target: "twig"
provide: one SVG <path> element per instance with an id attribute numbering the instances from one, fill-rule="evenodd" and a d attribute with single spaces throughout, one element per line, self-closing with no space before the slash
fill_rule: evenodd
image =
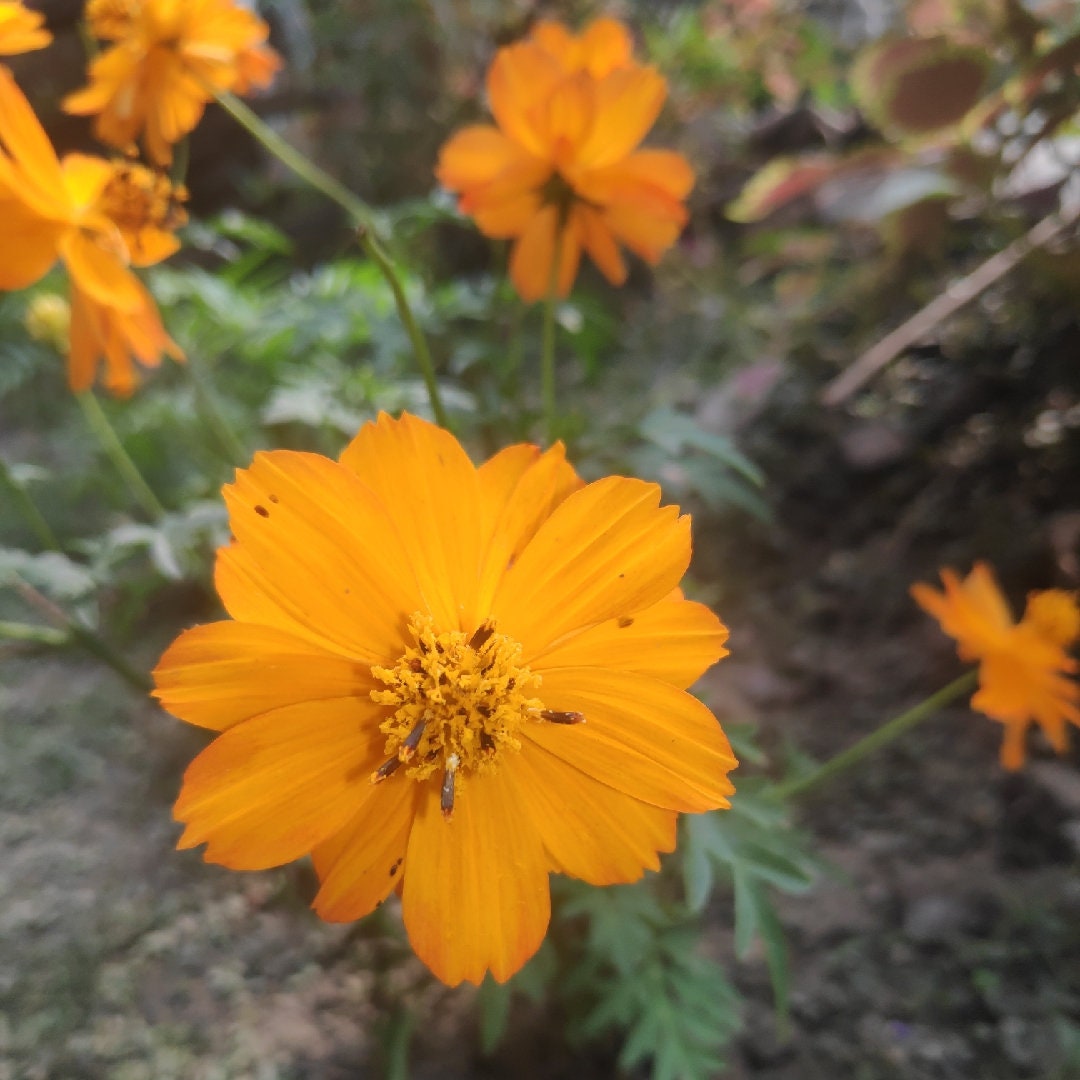
<path id="1" fill-rule="evenodd" d="M 938 325 L 1011 271 L 1033 251 L 1050 243 L 1074 223 L 1080 215 L 1079 206 L 1066 213 L 1056 212 L 1042 219 L 1025 234 L 991 257 L 970 274 L 951 285 L 946 291 L 864 353 L 848 368 L 825 388 L 821 400 L 828 406 L 839 405 L 859 390 L 894 359 L 928 334 Z"/>

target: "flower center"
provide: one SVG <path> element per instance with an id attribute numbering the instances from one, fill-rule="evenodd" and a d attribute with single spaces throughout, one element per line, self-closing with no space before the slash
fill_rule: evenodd
<path id="1" fill-rule="evenodd" d="M 139 14 L 140 4 L 137 0 L 88 0 L 85 10 L 85 16 L 94 37 L 104 40 L 117 40 L 129 34 Z"/>
<path id="2" fill-rule="evenodd" d="M 385 737 L 386 762 L 372 775 L 372 782 L 382 782 L 404 766 L 404 775 L 421 782 L 441 773 L 441 808 L 447 817 L 453 812 L 455 793 L 463 777 L 493 772 L 503 753 L 520 750 L 519 730 L 530 720 L 571 723 L 583 721 L 581 714 L 547 711 L 535 695 L 542 678 L 521 663 L 521 645 L 496 630 L 493 621 L 485 622 L 470 635 L 461 631 L 439 632 L 432 617 L 416 612 L 408 623 L 414 641 L 393 667 L 372 667 L 372 674 L 388 688 L 371 691 L 371 699 L 394 710 L 379 726 Z"/>
<path id="3" fill-rule="evenodd" d="M 96 207 L 119 228 L 131 246 L 138 248 L 140 231 L 149 228 L 173 231 L 188 220 L 182 204 L 187 200 L 186 188 L 174 185 L 166 175 L 132 162 L 114 163 L 114 172 L 102 192 Z"/>

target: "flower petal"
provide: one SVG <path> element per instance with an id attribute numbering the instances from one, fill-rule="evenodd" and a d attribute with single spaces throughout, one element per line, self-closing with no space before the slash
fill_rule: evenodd
<path id="1" fill-rule="evenodd" d="M 19 200 L 6 194 L 0 180 L 0 221 L 4 222 L 0 235 L 0 291 L 16 291 L 31 285 L 42 277 L 57 259 L 59 241 L 66 226 L 42 217 Z"/>
<path id="2" fill-rule="evenodd" d="M 637 147 L 656 121 L 667 94 L 666 80 L 653 68 L 633 66 L 614 70 L 596 83 L 595 117 L 590 136 L 583 145 L 576 161 L 579 168 L 590 169 L 611 165 L 627 156 Z"/>
<path id="3" fill-rule="evenodd" d="M 246 720 L 220 735 L 187 769 L 173 816 L 187 825 L 177 847 L 190 848 L 207 841 L 205 860 L 238 869 L 262 869 L 287 863 L 311 851 L 316 845 L 346 826 L 371 792 L 370 774 L 379 765 L 385 740 L 376 725 L 385 710 L 366 699 L 348 698 L 292 705 Z"/>
<path id="4" fill-rule="evenodd" d="M 528 738 L 594 779 L 643 802 L 681 812 L 700 812 L 728 805 L 727 797 L 734 789 L 726 774 L 738 765 L 726 737 L 714 715 L 695 697 L 662 681 L 631 673 L 589 668 L 560 668 L 544 673 L 540 694 L 547 709 L 578 712 L 585 716 L 585 723 L 570 726 L 537 722 L 524 731 Z"/>
<path id="5" fill-rule="evenodd" d="M 530 815 L 552 860 L 552 869 L 598 886 L 637 881 L 645 870 L 659 869 L 658 852 L 670 852 L 675 848 L 677 815 L 673 811 L 649 805 L 594 780 L 533 742 L 506 764 L 512 770 L 522 805 Z"/>
<path id="6" fill-rule="evenodd" d="M 565 76 L 559 62 L 542 48 L 525 40 L 499 50 L 488 72 L 487 87 L 491 111 L 499 127 L 509 138 L 536 157 L 547 158 L 550 153 L 538 124 L 537 106 L 546 100 Z"/>
<path id="7" fill-rule="evenodd" d="M 135 312 L 144 305 L 144 293 L 138 280 L 125 264 L 119 251 L 110 250 L 94 237 L 80 230 L 69 230 L 59 239 L 59 250 L 73 280 L 90 298 L 120 311 Z M 117 243 L 122 251 L 122 243 L 117 232 Z"/>
<path id="8" fill-rule="evenodd" d="M 258 452 L 250 469 L 237 471 L 235 483 L 223 489 L 236 544 L 219 552 L 218 587 L 228 612 L 239 621 L 261 623 L 295 633 L 330 650 L 370 663 L 388 663 L 404 650 L 405 619 L 423 603 L 406 559 L 407 549 L 380 501 L 349 469 L 318 455 L 288 451 Z"/>
<path id="9" fill-rule="evenodd" d="M 322 918 L 332 922 L 351 921 L 363 917 L 380 904 L 403 878 L 405 854 L 419 799 L 425 792 L 424 786 L 404 777 L 395 777 L 390 781 L 370 787 L 372 794 L 346 827 L 316 847 L 311 854 L 322 885 L 313 903 L 314 909 Z"/>
<path id="10" fill-rule="evenodd" d="M 477 609 L 481 614 L 489 611 L 498 585 L 506 568 L 514 563 L 540 526 L 566 497 L 582 487 L 582 482 L 565 458 L 565 449 L 561 443 L 557 443 L 541 454 L 535 446 L 511 447 L 497 455 L 478 469 L 483 509 L 483 534 L 490 538 L 482 561 L 477 599 Z"/>
<path id="11" fill-rule="evenodd" d="M 455 133 L 441 148 L 436 171 L 437 180 L 448 190 L 461 191 L 490 183 L 505 172 L 534 159 L 530 154 L 492 125 L 471 125 Z"/>
<path id="12" fill-rule="evenodd" d="M 616 239 L 651 265 L 655 265 L 669 248 L 675 243 L 683 227 L 684 217 L 675 218 L 653 216 L 629 205 L 614 204 L 605 208 L 602 212 L 604 223 Z"/>
<path id="13" fill-rule="evenodd" d="M 0 142 L 17 168 L 40 194 L 41 200 L 56 207 L 55 212 L 59 218 L 66 215 L 67 198 L 61 175 L 59 162 L 51 143 L 35 113 L 7 67 L 0 65 Z"/>
<path id="14" fill-rule="evenodd" d="M 463 981 L 479 984 L 488 970 L 501 983 L 518 971 L 540 946 L 551 915 L 546 853 L 528 814 L 523 812 L 510 768 L 489 775 L 471 777 L 461 788 L 450 820 L 441 814 L 437 786 L 431 786 L 419 809 L 409 839 L 402 901 L 404 922 L 414 951 L 439 979 L 453 987 Z"/>
<path id="15" fill-rule="evenodd" d="M 669 682 L 685 690 L 718 660 L 727 654 L 724 644 L 728 637 L 727 629 L 710 609 L 698 603 L 676 598 L 665 599 L 634 615 L 611 619 L 565 639 L 530 661 L 530 667 L 538 673 L 561 667 L 596 667 L 633 672 Z"/>
<path id="16" fill-rule="evenodd" d="M 374 424 L 366 424 L 341 455 L 340 462 L 374 492 L 398 527 L 395 542 L 407 565 L 411 567 L 428 611 L 445 630 L 475 629 L 474 605 L 481 550 L 479 494 L 475 468 L 457 440 L 450 433 L 407 413 L 397 421 L 382 413 Z M 406 615 L 421 607 L 417 603 Z"/>
<path id="17" fill-rule="evenodd" d="M 370 673 L 370 667 L 314 646 L 309 641 L 272 627 L 227 621 L 195 627 L 184 632 L 165 652 L 154 671 L 156 687 L 153 693 L 165 710 L 192 724 L 222 731 L 250 717 L 292 704 L 352 696 L 365 697 L 376 684 Z"/>
<path id="18" fill-rule="evenodd" d="M 572 212 L 579 224 L 583 249 L 597 266 L 610 283 L 617 285 L 623 284 L 627 276 L 627 269 L 618 245 L 613 234 L 606 224 L 601 214 L 591 207 L 580 203 L 575 205 Z"/>
<path id="19" fill-rule="evenodd" d="M 689 517 L 680 517 L 676 506 L 659 508 L 659 486 L 624 477 L 607 477 L 569 495 L 553 511 L 502 578 L 490 610 L 501 631 L 522 642 L 527 663 L 567 633 L 616 617 L 633 615 L 663 598 L 678 584 L 690 560 Z"/>
<path id="20" fill-rule="evenodd" d="M 514 245 L 511 255 L 509 271 L 511 279 L 519 295 L 527 302 L 534 302 L 546 296 L 551 285 L 558 224 L 558 212 L 556 206 L 550 205 L 541 208 L 532 218 Z"/>

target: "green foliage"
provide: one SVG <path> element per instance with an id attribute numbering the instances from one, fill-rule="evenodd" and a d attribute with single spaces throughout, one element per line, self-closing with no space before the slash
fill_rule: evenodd
<path id="1" fill-rule="evenodd" d="M 587 925 L 583 953 L 559 990 L 574 1003 L 571 1034 L 589 1041 L 614 1031 L 623 1038 L 618 1061 L 627 1072 L 648 1064 L 653 1080 L 705 1080 L 724 1066 L 724 1048 L 738 1028 L 738 998 L 721 964 L 703 954 L 699 925 L 679 905 L 664 905 L 655 893 L 642 885 L 618 886 L 601 890 L 570 884 L 561 913 L 563 919 L 585 918 Z"/>
<path id="2" fill-rule="evenodd" d="M 778 1010 L 782 1016 L 786 1014 L 789 990 L 789 966 L 784 932 L 771 900 L 771 889 L 797 895 L 811 889 L 819 874 L 820 864 L 810 851 L 809 840 L 792 826 L 788 809 L 771 795 L 768 788 L 743 780 L 729 810 L 683 817 L 680 853 L 685 893 L 690 911 L 703 912 L 719 880 L 731 885 L 735 893 L 735 950 L 740 957 L 748 957 L 758 937 L 762 941 Z"/>

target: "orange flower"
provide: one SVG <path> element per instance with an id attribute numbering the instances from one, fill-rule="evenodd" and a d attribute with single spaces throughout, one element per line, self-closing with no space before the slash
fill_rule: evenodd
<path id="1" fill-rule="evenodd" d="M 184 220 L 171 186 L 142 167 L 125 162 L 114 163 L 80 154 L 69 154 L 60 162 L 31 108 L 7 69 L 0 65 L 0 221 L 0 290 L 18 290 L 39 280 L 59 258 L 64 261 L 72 281 L 72 311 L 69 379 L 73 389 L 84 390 L 91 384 L 98 356 L 107 357 L 109 387 L 125 393 L 135 384 L 130 355 L 149 365 L 157 363 L 163 350 L 179 360 L 183 355 L 165 333 L 152 300 L 128 264 L 147 265 L 173 252 L 178 243 L 168 230 Z"/>
<path id="2" fill-rule="evenodd" d="M 615 476 L 583 486 L 558 445 L 545 452 L 529 444 L 506 448 L 477 469 L 451 434 L 407 414 L 395 421 L 384 414 L 362 428 L 338 462 L 291 450 L 262 453 L 224 489 L 234 542 L 218 552 L 216 586 L 232 619 L 187 630 L 166 652 L 155 671 L 158 700 L 181 719 L 222 733 L 188 767 L 174 814 L 186 825 L 179 847 L 207 844 L 206 860 L 246 870 L 277 866 L 311 853 L 321 884 L 314 909 L 330 922 L 358 919 L 399 889 L 407 932 L 418 955 L 446 984 L 508 978 L 538 949 L 550 917 L 548 873 L 559 872 L 599 885 L 636 880 L 675 844 L 676 814 L 726 806 L 735 759 L 717 720 L 686 688 L 725 652 L 726 629 L 706 607 L 683 599 L 677 588 L 690 556 L 689 518 L 659 506 L 658 486 Z"/>
<path id="3" fill-rule="evenodd" d="M 693 186 L 693 173 L 684 156 L 670 150 L 637 149 L 659 114 L 668 90 L 657 70 L 634 63 L 629 34 L 622 24 L 607 18 L 594 21 L 579 38 L 557 23 L 539 22 L 528 39 L 498 51 L 486 83 L 496 125 L 475 125 L 458 132 L 442 147 L 436 176 L 447 189 L 460 193 L 459 205 L 487 236 L 514 239 L 509 273 L 521 297 L 535 301 L 549 292 L 556 258 L 555 287 L 561 296 L 570 291 L 583 250 L 613 284 L 622 284 L 627 274 L 620 243 L 653 265 L 676 240 L 688 217 L 683 201 Z"/>
<path id="4" fill-rule="evenodd" d="M 149 158 L 161 166 L 172 162 L 172 146 L 194 129 L 216 91 L 234 90 L 240 93 L 268 84 L 280 66 L 280 57 L 265 44 L 269 31 L 264 21 L 229 0 L 89 0 L 86 15 L 92 33 L 99 39 L 115 42 L 91 63 L 89 85 L 65 99 L 65 110 L 78 115 L 96 115 L 95 133 L 102 141 L 125 150 L 143 133 Z"/>
<path id="5" fill-rule="evenodd" d="M 0 55 L 15 55 L 44 48 L 52 42 L 52 35 L 44 26 L 44 17 L 41 13 L 25 8 L 20 0 L 1 0 L 0 5 Z"/>
<path id="6" fill-rule="evenodd" d="M 1015 770 L 1025 762 L 1025 735 L 1030 725 L 1037 722 L 1058 754 L 1067 750 L 1066 721 L 1080 726 L 1080 685 L 1071 677 L 1079 665 L 1064 651 L 1080 637 L 1080 608 L 1074 595 L 1058 589 L 1030 593 L 1023 618 L 1016 624 L 991 570 L 985 563 L 977 563 L 962 583 L 951 569 L 941 570 L 944 593 L 920 583 L 912 587 L 913 598 L 940 623 L 943 630 L 956 640 L 960 659 L 979 662 L 979 691 L 972 697 L 971 707 L 1006 725 L 1000 760 L 1006 768 Z"/>

